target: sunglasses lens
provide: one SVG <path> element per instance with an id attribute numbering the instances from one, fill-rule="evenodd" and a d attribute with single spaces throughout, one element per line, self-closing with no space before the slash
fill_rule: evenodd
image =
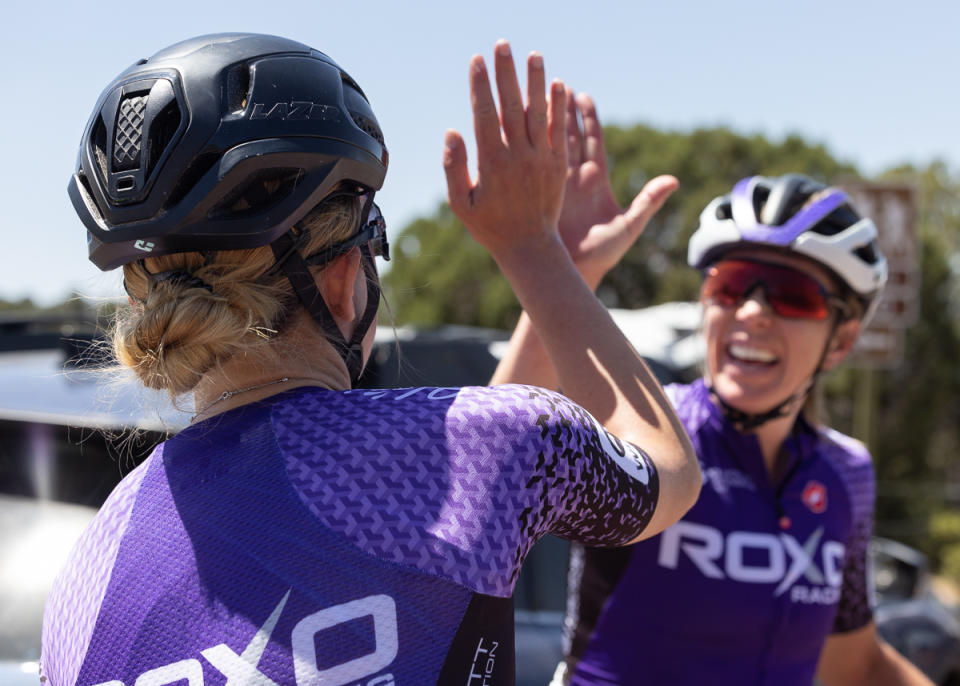
<path id="1" fill-rule="evenodd" d="M 762 290 L 769 305 L 778 315 L 789 318 L 825 319 L 829 313 L 824 289 L 819 282 L 804 273 L 789 267 L 746 261 L 727 260 L 713 266 L 707 273 L 702 292 L 704 300 L 726 307 L 736 305 L 757 288 Z"/>
<path id="2" fill-rule="evenodd" d="M 750 275 L 743 270 L 734 269 L 730 268 L 730 263 L 711 266 L 702 287 L 702 296 L 704 300 L 725 307 L 733 306 L 742 300 L 750 286 Z"/>
<path id="3" fill-rule="evenodd" d="M 817 283 L 807 279 L 801 280 L 799 279 L 776 288 L 771 285 L 768 289 L 768 299 L 771 305 L 778 314 L 785 317 L 800 318 L 823 319 L 827 317 L 829 310 L 823 294 Z"/>

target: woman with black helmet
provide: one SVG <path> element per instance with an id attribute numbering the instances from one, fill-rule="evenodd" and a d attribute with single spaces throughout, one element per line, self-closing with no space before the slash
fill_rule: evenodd
<path id="1" fill-rule="evenodd" d="M 696 448 L 705 482 L 698 503 L 677 523 L 659 535 L 626 548 L 604 550 L 574 544 L 570 561 L 564 661 L 557 670 L 554 686 L 633 684 L 809 685 L 816 677 L 826 684 L 929 684 L 929 680 L 878 637 L 869 604 L 866 556 L 872 525 L 874 478 L 869 454 L 861 444 L 820 424 L 807 403 L 820 374 L 835 367 L 851 349 L 883 286 L 887 267 L 876 245 L 876 227 L 852 209 L 844 192 L 792 173 L 778 178 L 750 177 L 707 206 L 689 245 L 689 263 L 704 273 L 701 295 L 706 356 L 704 379 L 666 388 Z M 594 288 L 642 230 L 647 206 L 674 182 L 661 177 L 650 182 L 626 212 L 617 207 L 610 187 L 600 125 L 591 98 L 568 93 L 569 174 L 559 231 L 586 281 Z M 494 380 L 556 387 L 557 380 L 537 336 L 539 328 L 524 317 Z"/>
<path id="2" fill-rule="evenodd" d="M 451 205 L 475 238 L 490 250 L 539 328 L 570 399 L 533 387 L 351 391 L 370 352 L 379 295 L 374 255 L 388 256 L 384 222 L 372 199 L 386 172 L 387 154 L 376 118 L 357 84 L 328 57 L 299 43 L 269 36 L 235 34 L 200 37 L 171 47 L 129 68 L 104 91 L 85 132 L 69 194 L 88 231 L 90 258 L 103 269 L 121 266 L 132 307 L 118 320 L 113 341 L 119 358 L 148 387 L 195 395 L 193 424 L 163 444 L 115 490 L 74 550 L 47 602 L 41 668 L 48 684 L 339 684 L 513 683 L 512 588 L 525 553 L 547 531 L 593 544 L 620 545 L 666 528 L 694 501 L 701 481 L 689 442 L 656 383 L 577 274 L 556 233 L 565 173 L 563 88 L 554 83 L 546 97 L 542 58 L 530 56 L 525 106 L 506 42 L 496 46 L 499 118 L 483 61 L 476 56 L 469 67 L 480 176 L 470 179 L 462 138 L 450 131 L 444 155 Z"/>

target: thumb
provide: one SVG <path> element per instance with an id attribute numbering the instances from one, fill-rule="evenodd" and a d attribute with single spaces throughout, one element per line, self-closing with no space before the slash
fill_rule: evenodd
<path id="1" fill-rule="evenodd" d="M 647 182 L 634 199 L 624 215 L 629 226 L 635 231 L 641 231 L 652 217 L 663 205 L 666 200 L 677 188 L 679 184 L 678 180 L 670 175 L 660 175 Z"/>

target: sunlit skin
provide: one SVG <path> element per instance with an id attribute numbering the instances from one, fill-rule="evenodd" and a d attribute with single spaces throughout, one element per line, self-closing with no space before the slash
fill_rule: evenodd
<path id="1" fill-rule="evenodd" d="M 761 413 L 806 390 L 822 356 L 833 326 L 833 316 L 823 320 L 788 318 L 777 315 L 766 301 L 763 291 L 758 288 L 737 305 L 726 307 L 704 302 L 704 333 L 707 345 L 706 363 L 708 376 L 717 394 L 732 407 L 748 413 Z M 838 292 L 825 268 L 803 258 L 764 249 L 743 249 L 729 252 L 724 258 L 752 258 L 795 268 L 814 278 L 830 292 Z M 859 329 L 858 321 L 847 321 L 838 326 L 831 339 L 828 353 L 823 363 L 824 372 L 837 365 L 848 350 Z M 789 408 L 794 417 L 803 402 L 801 398 Z"/>

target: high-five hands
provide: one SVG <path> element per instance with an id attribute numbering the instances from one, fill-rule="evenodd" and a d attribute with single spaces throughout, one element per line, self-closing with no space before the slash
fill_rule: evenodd
<path id="1" fill-rule="evenodd" d="M 647 182 L 628 208 L 622 209 L 615 200 L 610 181 L 602 129 L 593 100 L 586 93 L 575 97 L 572 90 L 566 89 L 566 133 L 568 161 L 564 202 L 559 222 L 559 232 L 568 251 L 588 285 L 595 288 L 606 273 L 617 264 L 644 229 L 647 223 L 678 185 L 676 178 L 667 175 L 659 176 Z"/>
<path id="2" fill-rule="evenodd" d="M 475 184 L 468 173 L 466 148 L 460 133 L 447 131 L 443 158 L 450 206 L 474 237 L 500 262 L 515 251 L 536 250 L 538 246 L 557 241 L 557 227 L 567 170 L 565 132 L 565 88 L 559 81 L 553 82 L 546 96 L 543 58 L 535 52 L 528 57 L 527 102 L 525 108 L 508 42 L 499 40 L 495 49 L 495 69 L 500 109 L 498 114 L 483 57 L 476 55 L 470 61 L 469 76 L 478 158 L 478 174 Z"/>

